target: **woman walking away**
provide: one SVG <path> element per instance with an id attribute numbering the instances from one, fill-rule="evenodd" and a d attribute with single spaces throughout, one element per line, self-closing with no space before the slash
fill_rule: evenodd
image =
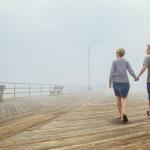
<path id="1" fill-rule="evenodd" d="M 127 102 L 127 98 L 130 87 L 129 80 L 127 72 L 127 70 L 130 74 L 134 79 L 134 80 L 138 80 L 138 79 L 135 74 L 130 64 L 124 57 L 125 53 L 125 49 L 121 48 L 116 51 L 116 58 L 117 58 L 114 62 L 113 60 L 110 76 L 109 85 L 110 89 L 113 83 L 113 87 L 115 95 L 117 98 L 117 104 L 119 115 L 118 119 L 121 120 L 123 120 L 124 123 L 126 123 L 128 122 L 128 118 L 126 112 Z"/>

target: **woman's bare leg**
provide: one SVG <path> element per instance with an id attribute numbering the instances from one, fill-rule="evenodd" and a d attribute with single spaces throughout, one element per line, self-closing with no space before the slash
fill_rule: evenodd
<path id="1" fill-rule="evenodd" d="M 121 101 L 121 97 L 117 97 L 117 106 L 118 108 L 119 118 L 122 118 L 122 113 L 121 108 L 122 106 Z"/>
<path id="2" fill-rule="evenodd" d="M 128 118 L 126 114 L 127 104 L 127 96 L 126 98 L 124 97 L 121 98 L 122 106 L 122 110 L 123 118 L 123 122 L 126 123 L 128 122 Z"/>
<path id="3" fill-rule="evenodd" d="M 121 98 L 122 108 L 122 114 L 126 114 L 127 104 L 127 97 L 123 97 Z"/>

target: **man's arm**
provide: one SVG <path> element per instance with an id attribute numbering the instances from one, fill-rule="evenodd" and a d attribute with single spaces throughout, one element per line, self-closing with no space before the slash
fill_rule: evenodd
<path id="1" fill-rule="evenodd" d="M 143 66 L 138 76 L 139 79 L 141 75 L 146 71 L 148 64 L 148 57 L 145 57 L 144 59 Z"/>
<path id="2" fill-rule="evenodd" d="M 143 65 L 143 67 L 140 72 L 138 76 L 139 79 L 141 75 L 145 72 L 147 67 L 146 65 L 147 64 Z"/>

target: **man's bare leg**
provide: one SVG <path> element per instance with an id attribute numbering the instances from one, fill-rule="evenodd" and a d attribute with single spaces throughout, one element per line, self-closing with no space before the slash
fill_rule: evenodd
<path id="1" fill-rule="evenodd" d="M 147 111 L 147 115 L 150 116 L 150 100 L 148 100 L 149 106 L 149 110 Z"/>

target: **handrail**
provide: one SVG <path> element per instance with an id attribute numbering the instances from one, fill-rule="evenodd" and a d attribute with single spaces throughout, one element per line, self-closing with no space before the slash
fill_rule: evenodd
<path id="1" fill-rule="evenodd" d="M 18 96 L 22 94 L 24 94 L 24 96 L 29 96 L 29 97 L 33 95 L 34 94 L 38 94 L 42 96 L 48 95 L 50 96 L 55 95 L 62 95 L 62 93 L 65 93 L 76 92 L 74 91 L 78 92 L 82 90 L 86 90 L 86 87 L 82 86 L 67 85 L 55 84 L 45 84 L 35 83 L 20 83 L 4 82 L 0 82 L 0 85 L 5 85 L 5 89 L 3 93 L 3 96 L 6 97 L 9 95 L 10 96 L 14 98 L 14 99 Z"/>

